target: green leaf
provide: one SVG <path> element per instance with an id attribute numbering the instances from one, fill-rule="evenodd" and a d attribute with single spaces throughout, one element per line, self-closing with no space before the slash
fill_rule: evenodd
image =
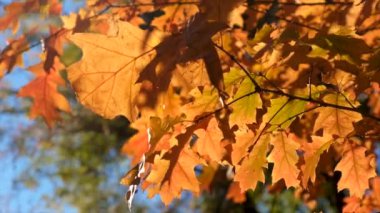
<path id="1" fill-rule="evenodd" d="M 65 66 L 69 66 L 74 63 L 78 61 L 82 56 L 82 52 L 80 48 L 77 46 L 73 44 L 68 44 L 65 48 L 62 56 L 60 56 L 60 60 Z"/>
<path id="2" fill-rule="evenodd" d="M 279 97 L 281 98 L 272 99 L 271 102 L 271 107 L 269 107 L 267 113 L 264 115 L 263 122 L 268 123 L 272 126 L 267 130 L 269 131 L 273 131 L 277 129 L 277 128 L 281 128 L 283 129 L 288 128 L 291 124 L 296 118 L 298 114 L 300 114 L 305 111 L 306 106 L 307 102 L 302 100 L 291 100 L 290 101 L 288 97 Z"/>

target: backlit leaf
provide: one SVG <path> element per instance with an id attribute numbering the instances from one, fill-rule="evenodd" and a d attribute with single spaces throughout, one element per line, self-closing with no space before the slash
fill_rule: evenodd
<path id="1" fill-rule="evenodd" d="M 293 135 L 288 135 L 284 132 L 279 132 L 275 137 L 271 139 L 271 143 L 274 147 L 272 151 L 268 157 L 268 161 L 274 163 L 272 174 L 273 182 L 276 182 L 282 179 L 284 179 L 286 186 L 289 187 L 293 186 L 295 188 L 299 186 L 299 179 L 298 181 L 299 170 L 296 165 L 298 161 L 298 157 L 297 150 L 299 149 L 299 145 L 293 138 L 297 136 Z"/>
<path id="2" fill-rule="evenodd" d="M 58 86 L 64 86 L 65 82 L 59 74 L 58 70 L 52 69 L 46 73 L 43 67 L 43 62 L 40 63 L 28 69 L 36 75 L 36 78 L 26 85 L 20 89 L 18 95 L 21 97 L 29 97 L 33 99 L 33 104 L 30 110 L 30 117 L 34 118 L 38 116 L 42 116 L 49 127 L 52 127 L 56 121 L 60 119 L 59 111 L 70 112 L 70 107 L 69 103 L 66 98 L 62 94 L 58 92 Z"/>
<path id="3" fill-rule="evenodd" d="M 369 179 L 377 175 L 374 168 L 370 165 L 370 161 L 369 157 L 365 155 L 366 148 L 356 145 L 350 141 L 346 141 L 342 158 L 335 168 L 335 171 L 341 171 L 342 175 L 338 183 L 338 190 L 349 189 L 351 196 L 355 196 L 362 197 L 365 191 L 365 190 L 369 188 Z"/>
<path id="4" fill-rule="evenodd" d="M 201 128 L 195 131 L 194 134 L 198 136 L 198 138 L 195 145 L 195 149 L 200 155 L 210 159 L 213 161 L 219 162 L 223 157 L 226 153 L 226 151 L 224 147 L 223 146 L 222 140 L 223 138 L 223 134 L 219 127 L 218 128 L 218 123 L 216 119 L 212 118 L 208 123 L 207 128 L 205 129 Z"/>
<path id="5" fill-rule="evenodd" d="M 340 109 L 329 107 L 323 107 L 316 110 L 320 113 L 319 114 L 314 126 L 314 132 L 318 131 L 319 129 L 323 129 L 325 134 L 338 135 L 336 136 L 344 137 L 354 130 L 353 123 L 358 121 L 362 119 L 362 117 L 359 113 Z M 324 102 L 341 106 L 351 107 L 350 103 L 347 102 L 343 95 L 337 94 L 327 94 L 323 99 Z"/>
<path id="6" fill-rule="evenodd" d="M 234 179 L 234 181 L 238 182 L 241 190 L 244 192 L 250 189 L 254 190 L 259 182 L 265 182 L 265 177 L 263 169 L 267 167 L 267 162 L 266 153 L 267 153 L 270 140 L 270 135 L 268 134 L 263 136 L 258 140 L 254 146 L 253 150 L 251 152 L 247 157 L 242 160 L 241 166 L 236 166 L 236 173 Z"/>
<path id="7" fill-rule="evenodd" d="M 262 109 L 262 102 L 259 93 L 255 93 L 248 96 L 246 95 L 255 92 L 255 86 L 247 76 L 240 85 L 235 95 L 234 94 L 234 99 L 240 98 L 246 96 L 241 100 L 231 105 L 232 112 L 230 116 L 230 124 L 233 125 L 237 124 L 239 127 L 243 127 L 244 125 L 252 123 L 256 123 L 256 113 L 257 109 Z"/>
<path id="8" fill-rule="evenodd" d="M 142 49 L 141 41 L 142 43 L 145 34 L 142 30 L 128 23 L 122 22 L 118 22 L 119 34 L 115 37 L 109 37 L 101 34 L 81 33 L 76 33 L 69 36 L 68 39 L 73 42 L 83 50 L 83 58 L 78 62 L 70 66 L 68 70 L 68 77 L 71 82 L 80 102 L 95 112 L 107 118 L 113 118 L 118 115 L 123 115 L 130 120 L 135 120 L 137 115 L 137 102 L 140 85 L 135 84 L 138 78 L 139 72 L 149 61 L 154 54 L 150 49 L 146 50 Z M 146 42 L 147 48 L 152 48 L 160 41 L 158 37 L 152 36 L 150 40 Z"/>
<path id="9" fill-rule="evenodd" d="M 321 155 L 326 151 L 327 151 L 334 140 L 328 136 L 320 137 L 316 136 L 312 136 L 312 143 L 306 143 L 308 142 L 303 143 L 302 148 L 304 152 L 304 158 L 305 164 L 301 166 L 302 174 L 301 178 L 302 184 L 303 187 L 306 188 L 308 184 L 309 180 L 313 183 L 315 182 L 316 178 L 316 169 Z"/>

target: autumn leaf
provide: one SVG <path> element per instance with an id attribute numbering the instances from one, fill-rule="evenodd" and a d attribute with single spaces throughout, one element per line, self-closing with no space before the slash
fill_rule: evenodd
<path id="1" fill-rule="evenodd" d="M 145 131 L 141 131 L 136 134 L 129 139 L 128 140 L 123 146 L 121 149 L 121 154 L 126 154 L 133 157 L 131 164 L 131 165 L 135 165 L 140 161 L 142 156 L 148 151 L 150 146 L 149 143 L 149 133 L 147 128 Z"/>
<path id="2" fill-rule="evenodd" d="M 330 34 L 326 35 L 320 34 L 315 37 L 314 42 L 321 48 L 325 50 L 329 50 L 331 55 L 339 55 L 341 59 L 346 61 L 352 64 L 360 65 L 361 61 L 361 56 L 366 53 L 370 53 L 370 49 L 366 43 L 361 39 L 352 37 L 351 35 L 347 35 L 346 33 L 341 33 L 337 32 L 334 34 Z M 355 32 L 351 31 L 353 34 Z"/>
<path id="3" fill-rule="evenodd" d="M 231 126 L 237 124 L 240 128 L 247 124 L 256 123 L 256 115 L 257 109 L 262 109 L 262 101 L 259 93 L 252 94 L 255 90 L 255 85 L 251 82 L 250 78 L 246 77 L 242 82 L 239 87 L 235 95 L 234 96 L 234 100 L 239 98 L 244 97 L 244 98 L 231 105 L 232 112 L 230 116 L 230 122 Z M 251 94 L 248 97 L 247 94 Z"/>
<path id="4" fill-rule="evenodd" d="M 235 166 L 236 170 L 236 175 L 235 173 L 234 181 L 239 183 L 240 188 L 243 193 L 249 189 L 255 189 L 259 181 L 264 183 L 265 177 L 263 169 L 267 167 L 267 161 L 266 154 L 268 150 L 268 146 L 270 141 L 270 135 L 266 134 L 259 139 L 254 146 L 253 150 L 250 153 L 246 158 L 244 158 L 240 166 Z"/>
<path id="5" fill-rule="evenodd" d="M 284 179 L 286 186 L 289 187 L 293 186 L 295 188 L 299 186 L 299 179 L 298 181 L 299 170 L 296 165 L 299 158 L 297 152 L 299 145 L 293 138 L 297 136 L 290 134 L 288 135 L 284 132 L 280 132 L 274 136 L 271 140 L 271 144 L 273 145 L 273 149 L 268 157 L 268 161 L 274 163 L 272 174 L 273 182 L 276 182 L 282 179 Z"/>
<path id="6" fill-rule="evenodd" d="M 201 193 L 203 191 L 210 192 L 212 188 L 212 184 L 216 174 L 217 174 L 219 163 L 215 162 L 211 162 L 207 165 L 204 165 L 202 168 L 202 173 L 198 176 L 198 180 L 200 183 L 200 189 Z"/>
<path id="7" fill-rule="evenodd" d="M 318 131 L 319 129 L 323 129 L 325 134 L 338 135 L 336 136 L 344 137 L 354 130 L 353 123 L 358 121 L 362 119 L 362 117 L 359 113 L 340 109 L 332 107 L 324 107 L 317 109 L 319 113 L 318 117 L 315 122 L 314 128 L 314 132 Z M 347 107 L 351 107 L 351 104 L 347 102 L 344 96 L 339 94 L 328 94 L 322 99 L 327 103 Z"/>
<path id="8" fill-rule="evenodd" d="M 271 105 L 268 109 L 267 113 L 263 116 L 263 121 L 272 125 L 270 126 L 272 127 L 268 128 L 268 131 L 272 131 L 278 128 L 286 129 L 286 128 L 290 126 L 293 121 L 305 111 L 306 106 L 307 102 L 302 100 L 291 100 L 287 97 L 280 97 L 275 99 L 271 99 Z"/>
<path id="9" fill-rule="evenodd" d="M 141 43 L 143 40 L 145 32 L 128 23 L 122 22 L 118 22 L 119 34 L 115 37 L 109 37 L 101 34 L 81 33 L 76 33 L 68 36 L 68 39 L 73 42 L 82 49 L 83 53 L 82 59 L 68 68 L 68 77 L 81 103 L 106 118 L 113 118 L 119 115 L 123 115 L 132 121 L 136 119 L 137 113 L 137 102 L 140 85 L 135 83 L 138 78 L 139 72 L 150 60 L 154 56 L 154 52 L 142 49 Z M 153 48 L 161 40 L 153 35 L 150 40 L 146 42 L 147 48 Z"/>
<path id="10" fill-rule="evenodd" d="M 205 87 L 204 87 L 203 91 L 197 88 L 193 89 L 190 93 L 191 96 L 194 97 L 194 101 L 187 104 L 183 106 L 183 111 L 187 112 L 185 116 L 189 119 L 193 119 L 197 116 L 202 114 L 202 113 L 214 111 L 219 105 L 220 104 L 219 97 L 217 90 L 211 87 L 207 86 Z"/>
<path id="11" fill-rule="evenodd" d="M 361 199 L 355 196 L 349 196 L 351 197 L 347 197 L 344 199 L 345 205 L 342 210 L 343 213 L 348 213 L 355 212 L 362 213 L 371 212 L 371 208 L 369 208 L 369 206 L 362 205 L 362 203 Z"/>
<path id="12" fill-rule="evenodd" d="M 365 147 L 355 145 L 352 141 L 345 141 L 343 156 L 337 165 L 334 171 L 341 171 L 342 175 L 338 183 L 338 190 L 349 189 L 351 197 L 352 196 L 362 197 L 365 191 L 365 190 L 369 188 L 369 179 L 377 175 L 374 168 L 370 165 L 370 161 L 369 157 L 365 155 L 366 149 Z"/>
<path id="13" fill-rule="evenodd" d="M 249 146 L 253 145 L 255 140 L 255 135 L 252 131 L 252 130 L 240 130 L 236 132 L 236 141 L 232 146 L 232 150 L 231 157 L 233 166 L 234 165 L 238 165 L 239 163 L 248 153 Z"/>
<path id="14" fill-rule="evenodd" d="M 236 182 L 232 182 L 229 187 L 228 190 L 226 197 L 226 198 L 231 200 L 235 203 L 244 203 L 246 201 L 246 197 L 244 191 L 243 194 L 240 188 L 238 183 Z"/>
<path id="15" fill-rule="evenodd" d="M 195 150 L 202 156 L 206 157 L 206 159 L 208 158 L 213 161 L 220 162 L 223 157 L 226 153 L 226 151 L 224 147 L 223 146 L 222 140 L 223 138 L 223 134 L 218 125 L 216 118 L 211 118 L 211 119 L 208 123 L 207 128 L 202 128 L 198 129 L 193 133 L 198 136 L 198 138 L 195 145 Z"/>
<path id="16" fill-rule="evenodd" d="M 302 185 L 305 189 L 306 188 L 309 180 L 313 183 L 315 182 L 316 178 L 316 169 L 321 156 L 324 152 L 328 150 L 330 146 L 334 141 L 329 135 L 325 135 L 324 137 L 312 136 L 312 143 L 303 142 L 302 147 L 303 152 L 304 150 L 304 158 L 305 164 L 301 166 L 302 174 L 301 179 Z"/>
<path id="17" fill-rule="evenodd" d="M 42 116 L 49 127 L 52 127 L 56 121 L 60 119 L 59 111 L 70 112 L 70 107 L 69 103 L 66 98 L 62 94 L 58 92 L 58 86 L 64 86 L 65 82 L 59 74 L 58 70 L 52 69 L 46 73 L 43 67 L 43 62 L 29 68 L 29 69 L 37 77 L 19 90 L 18 96 L 23 97 L 29 97 L 33 99 L 33 104 L 30 110 L 30 117 L 34 118 L 38 116 Z"/>
<path id="18" fill-rule="evenodd" d="M 199 158 L 189 147 L 185 147 L 185 148 L 179 151 L 178 159 L 174 162 L 168 159 L 161 158 L 157 156 L 154 161 L 154 165 L 150 174 L 147 178 L 146 181 L 151 184 L 155 184 L 153 186 L 149 186 L 148 193 L 153 194 L 159 194 L 161 198 L 165 205 L 167 205 L 175 198 L 179 198 L 182 190 L 188 190 L 197 194 L 200 190 L 199 183 L 196 176 L 193 168 L 201 162 Z"/>
<path id="19" fill-rule="evenodd" d="M 13 40 L 10 41 L 8 46 L 5 47 L 0 54 L 0 78 L 1 78 L 7 73 L 11 72 L 14 66 L 18 65 L 19 66 L 23 64 L 22 56 L 22 52 L 23 48 L 27 48 L 28 47 L 26 37 L 22 36 L 20 38 Z"/>

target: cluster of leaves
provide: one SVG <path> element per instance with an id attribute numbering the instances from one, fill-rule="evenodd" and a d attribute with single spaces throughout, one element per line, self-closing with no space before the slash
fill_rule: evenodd
<path id="1" fill-rule="evenodd" d="M 160 1 L 140 0 L 125 2 L 114 0 L 88 0 L 85 7 L 77 13 L 62 17 L 57 26 L 50 26 L 50 34 L 42 40 L 43 51 L 40 63 L 28 69 L 37 77 L 19 91 L 20 97 L 32 97 L 34 102 L 30 112 L 31 117 L 42 116 L 51 128 L 59 118 L 59 111 L 70 112 L 69 102 L 57 89 L 65 83 L 59 72 L 64 68 L 80 103 L 105 118 L 111 119 L 121 115 L 126 117 L 138 132 L 120 150 L 133 158 L 134 167 L 120 182 L 130 187 L 126 197 L 130 205 L 139 184 L 151 196 L 158 194 L 167 205 L 184 190 L 199 194 L 210 189 L 220 168 L 228 168 L 225 177 L 231 181 L 228 197 L 237 202 L 245 202 L 244 193 L 265 181 L 265 175 L 270 171 L 272 179 L 267 184 L 280 184 L 283 189 L 291 187 L 309 194 L 308 199 L 317 197 L 325 176 L 333 176 L 335 172 L 341 172 L 337 190 L 349 189 L 346 211 L 379 208 L 376 183 L 372 189 L 373 193 L 366 193 L 370 179 L 376 176 L 374 150 L 380 131 L 379 85 L 380 81 L 379 18 L 379 1 L 351 2 L 254 1 L 232 0 L 184 1 L 164 0 Z M 46 16 L 60 15 L 60 3 L 52 0 L 45 1 L 29 0 L 6 5 L 4 16 L 0 18 L 0 29 L 12 28 L 15 32 L 22 14 L 38 12 Z M 14 66 L 21 66 L 22 53 L 29 49 L 37 30 L 33 30 L 9 42 L 0 55 L 0 74 L 10 73 Z M 81 60 L 73 64 L 61 61 L 65 47 L 78 46 L 82 52 Z M 268 166 L 273 164 L 273 169 L 268 171 Z"/>

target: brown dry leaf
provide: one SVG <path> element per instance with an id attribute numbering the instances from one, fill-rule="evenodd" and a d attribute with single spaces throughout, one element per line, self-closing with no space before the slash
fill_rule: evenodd
<path id="1" fill-rule="evenodd" d="M 370 165 L 370 161 L 369 157 L 365 153 L 367 148 L 360 146 L 356 145 L 350 141 L 346 141 L 344 147 L 343 157 L 337 165 L 334 171 L 341 171 L 342 175 L 338 183 L 338 191 L 348 188 L 350 192 L 350 196 L 362 197 L 365 191 L 365 190 L 369 188 L 369 179 L 377 175 L 374 168 Z"/>
<path id="2" fill-rule="evenodd" d="M 321 154 L 328 150 L 330 146 L 334 141 L 329 135 L 325 135 L 324 137 L 312 136 L 312 143 L 303 142 L 302 147 L 303 152 L 304 150 L 304 158 L 305 164 L 301 166 L 302 174 L 301 178 L 302 185 L 305 189 L 307 187 L 309 180 L 313 183 L 315 183 L 316 177 L 316 170 Z"/>
<path id="3" fill-rule="evenodd" d="M 342 137 L 346 136 L 354 130 L 353 123 L 358 121 L 362 119 L 362 115 L 359 113 L 340 109 L 332 107 L 322 107 L 316 110 L 319 112 L 318 117 L 315 122 L 314 129 L 314 133 L 320 129 L 324 129 L 324 135 L 327 134 L 336 135 Z M 336 105 L 342 106 L 351 107 L 351 104 L 347 102 L 343 95 L 339 94 L 327 94 L 323 99 L 324 102 Z M 355 107 L 356 103 L 352 102 Z"/>
<path id="4" fill-rule="evenodd" d="M 226 154 L 226 151 L 222 143 L 223 135 L 223 133 L 218 126 L 218 122 L 216 118 L 212 118 L 208 123 L 207 128 L 202 128 L 198 129 L 193 133 L 198 136 L 198 138 L 195 145 L 195 149 L 199 154 L 207 159 L 209 159 L 212 161 L 220 162 L 225 154 Z"/>
<path id="5" fill-rule="evenodd" d="M 271 135 L 267 134 L 262 136 L 255 144 L 253 149 L 247 157 L 242 160 L 241 166 L 235 166 L 236 170 L 236 175 L 235 173 L 234 181 L 239 183 L 240 188 L 243 193 L 249 189 L 255 190 L 258 182 L 265 182 L 265 177 L 263 169 L 267 167 L 267 161 L 266 154 L 268 150 L 268 146 L 270 141 L 270 136 Z"/>
<path id="6" fill-rule="evenodd" d="M 137 115 L 137 110 L 136 106 L 140 85 L 136 83 L 140 70 L 146 66 L 154 55 L 153 47 L 159 43 L 161 35 L 157 34 L 144 44 L 148 50 L 142 48 L 141 44 L 144 40 L 145 32 L 134 26 L 128 23 L 122 22 L 117 22 L 119 32 L 116 37 L 109 37 L 104 35 L 87 33 L 76 33 L 68 36 L 68 39 L 73 42 L 82 49 L 83 53 L 82 59 L 68 68 L 68 77 L 77 95 L 80 102 L 95 112 L 107 118 L 113 118 L 119 115 L 123 115 L 132 121 L 136 119 Z"/>
<path id="7" fill-rule="evenodd" d="M 298 181 L 299 170 L 296 165 L 298 161 L 299 155 L 298 157 L 297 150 L 299 149 L 299 145 L 294 139 L 296 136 L 292 134 L 287 135 L 285 132 L 279 132 L 275 137 L 271 139 L 271 143 L 274 147 L 272 151 L 268 157 L 268 161 L 274 163 L 272 174 L 273 182 L 274 183 L 284 178 L 285 183 L 288 188 L 292 186 L 296 188 L 299 186 L 299 179 Z"/>
<path id="8" fill-rule="evenodd" d="M 25 86 L 20 89 L 18 96 L 23 97 L 29 97 L 33 99 L 33 104 L 30 111 L 30 117 L 34 118 L 38 116 L 42 116 L 49 127 L 52 127 L 56 121 L 60 119 L 59 111 L 70 112 L 70 106 L 65 96 L 57 91 L 58 86 L 64 86 L 65 82 L 63 78 L 59 75 L 59 71 L 56 69 L 52 69 L 51 68 L 49 72 L 45 72 L 43 66 L 43 62 L 29 68 L 28 69 L 36 75 L 36 78 L 29 83 Z"/>

